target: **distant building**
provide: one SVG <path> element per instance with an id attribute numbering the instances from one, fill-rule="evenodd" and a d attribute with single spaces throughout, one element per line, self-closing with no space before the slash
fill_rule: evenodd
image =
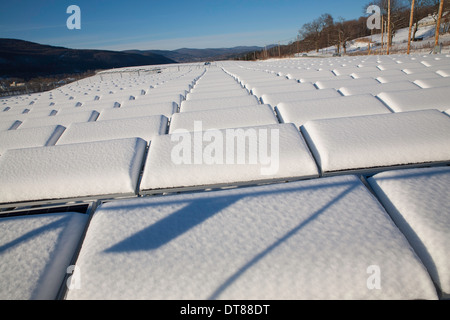
<path id="1" fill-rule="evenodd" d="M 10 85 L 10 87 L 21 87 L 25 86 L 25 83 L 18 83 L 14 81 L 14 83 L 13 81 Z"/>

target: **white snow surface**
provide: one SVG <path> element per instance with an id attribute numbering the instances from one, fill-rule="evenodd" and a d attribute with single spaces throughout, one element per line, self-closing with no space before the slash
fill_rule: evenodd
<path id="1" fill-rule="evenodd" d="M 177 113 L 172 116 L 169 133 L 173 133 L 179 130 L 185 130 L 192 131 L 196 130 L 195 125 L 196 122 L 201 122 L 200 130 L 233 128 L 275 124 L 279 123 L 272 109 L 269 105 L 256 105 L 254 106 L 242 107 L 218 109 Z"/>
<path id="2" fill-rule="evenodd" d="M 17 120 L 9 120 L 3 121 L 3 119 L 0 119 L 0 132 L 9 130 L 14 127 L 16 127 L 21 124 L 21 122 Z"/>
<path id="3" fill-rule="evenodd" d="M 46 127 L 41 127 L 17 130 L 0 131 L 0 155 L 4 154 L 8 149 L 15 149 L 31 147 L 48 146 L 56 145 L 55 144 L 63 133 L 65 128 L 61 126 L 48 126 Z"/>
<path id="4" fill-rule="evenodd" d="M 33 128 L 47 126 L 56 125 L 67 126 L 72 123 L 81 122 L 86 122 L 95 121 L 99 114 L 95 111 L 81 111 L 59 116 L 58 115 L 39 118 L 25 119 L 18 129 Z"/>
<path id="5" fill-rule="evenodd" d="M 317 177 L 318 173 L 314 160 L 304 140 L 293 124 L 277 124 L 263 126 L 249 127 L 234 129 L 210 130 L 191 133 L 187 132 L 155 137 L 151 143 L 140 187 L 141 191 L 156 192 L 166 189 L 187 187 L 203 189 L 207 186 L 253 184 L 259 181 L 276 180 L 280 181 L 293 179 Z"/>
<path id="6" fill-rule="evenodd" d="M 178 104 L 174 102 L 168 102 L 164 103 L 152 104 L 147 104 L 128 106 L 124 106 L 120 108 L 102 109 L 97 121 L 109 120 L 131 118 L 152 116 L 159 115 L 163 115 L 167 117 L 167 118 L 171 117 L 173 113 L 177 112 L 178 108 Z"/>
<path id="7" fill-rule="evenodd" d="M 443 111 L 447 110 L 450 106 L 450 90 L 446 87 L 439 87 L 435 88 L 430 88 L 418 90 L 409 90 L 394 92 L 383 92 L 377 96 L 395 112 L 402 112 L 418 110 L 436 109 Z"/>
<path id="8" fill-rule="evenodd" d="M 69 126 L 59 140 L 57 144 L 69 144 L 87 142 L 129 138 L 140 138 L 149 143 L 152 138 L 156 135 L 166 134 L 168 120 L 165 116 L 159 115 L 161 116 L 155 116 L 135 118 L 131 118 L 81 123 L 74 123 Z"/>
<path id="9" fill-rule="evenodd" d="M 446 298 L 450 298 L 450 260 L 449 256 L 450 248 L 450 198 L 449 194 L 450 184 L 450 167 L 443 167 L 400 170 L 380 173 L 368 179 L 370 184 L 377 194 L 395 222 L 406 236 L 428 270 L 433 280 L 443 293 Z"/>
<path id="10" fill-rule="evenodd" d="M 337 90 L 330 88 L 326 89 L 321 89 L 302 91 L 291 91 L 287 92 L 273 93 L 263 94 L 261 97 L 261 101 L 265 104 L 269 104 L 273 107 L 277 106 L 279 103 L 284 102 L 298 101 L 311 100 L 323 99 L 327 98 L 340 97 L 341 95 Z"/>
<path id="11" fill-rule="evenodd" d="M 339 90 L 342 94 L 346 96 L 366 94 L 369 93 L 375 96 L 380 94 L 383 92 L 396 92 L 406 90 L 418 90 L 421 88 L 412 82 L 408 81 L 400 81 L 393 83 L 382 83 L 371 85 L 365 86 L 343 87 L 339 88 Z"/>
<path id="12" fill-rule="evenodd" d="M 19 216 L 0 219 L 0 300 L 51 300 L 56 299 L 60 288 L 72 259 L 75 251 L 79 244 L 89 216 L 85 214 L 67 212 L 42 215 Z"/>
<path id="13" fill-rule="evenodd" d="M 254 105 L 258 105 L 258 100 L 255 96 L 251 95 L 244 95 L 246 96 L 228 97 L 221 97 L 205 99 L 197 100 L 186 100 L 181 103 L 180 111 L 182 112 L 199 111 L 204 110 L 219 109 L 237 107 L 241 107 Z"/>
<path id="14" fill-rule="evenodd" d="M 287 299 L 437 299 L 436 291 L 426 270 L 404 237 L 380 205 L 357 178 L 351 175 L 331 178 L 255 187 L 139 199 L 105 204 L 94 214 L 77 262 L 83 276 L 82 288 L 68 291 L 67 299 L 232 299 Z M 371 282 L 372 267 L 381 269 L 381 286 L 376 290 Z"/>
<path id="15" fill-rule="evenodd" d="M 45 200 L 97 196 L 104 196 L 112 194 L 134 194 L 146 145 L 143 139 L 135 138 L 86 143 L 72 144 L 40 148 L 33 148 L 9 150 L 0 157 L 0 174 L 2 183 L 0 185 L 0 203 L 26 202 L 36 200 Z"/>
<path id="16" fill-rule="evenodd" d="M 380 167 L 384 167 L 450 161 L 450 119 L 442 113 L 436 110 L 419 111 L 331 119 L 313 120 L 303 125 L 301 129 L 323 173 L 336 171 L 372 169 L 376 170 Z"/>
<path id="17" fill-rule="evenodd" d="M 355 116 L 376 114 L 391 113 L 389 109 L 384 106 L 383 103 L 370 94 L 363 94 L 365 95 L 351 96 L 345 96 L 334 98 L 311 100 L 279 103 L 276 110 L 279 115 L 285 123 L 294 123 L 298 127 L 311 120 Z"/>

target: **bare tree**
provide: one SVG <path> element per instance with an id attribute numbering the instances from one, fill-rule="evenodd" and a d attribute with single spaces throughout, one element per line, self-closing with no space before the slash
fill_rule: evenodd
<path id="1" fill-rule="evenodd" d="M 318 52 L 320 48 L 320 45 L 323 39 L 323 35 L 325 30 L 334 25 L 334 20 L 330 14 L 323 14 L 318 18 L 311 22 L 304 24 L 302 28 L 299 32 L 301 36 L 305 39 L 311 39 L 314 43 L 316 52 Z"/>
<path id="2" fill-rule="evenodd" d="M 409 25 L 409 13 L 410 3 L 408 7 L 408 0 L 390 0 L 391 16 L 390 26 L 391 30 L 391 36 L 388 40 L 391 45 L 393 38 L 395 35 L 396 31 L 400 29 Z M 388 14 L 389 0 L 375 0 L 368 4 L 367 3 L 366 9 L 370 5 L 374 4 L 380 7 L 382 15 L 387 18 Z"/>

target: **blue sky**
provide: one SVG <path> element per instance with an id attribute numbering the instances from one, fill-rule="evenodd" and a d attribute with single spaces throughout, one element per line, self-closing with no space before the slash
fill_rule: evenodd
<path id="1" fill-rule="evenodd" d="M 0 38 L 14 38 L 46 44 L 79 49 L 100 49 L 115 50 L 138 49 L 156 49 L 171 50 L 184 47 L 193 48 L 210 48 L 231 47 L 243 45 L 258 46 L 287 42 L 294 39 L 302 25 L 318 17 L 324 13 L 330 13 L 335 19 L 341 17 L 347 20 L 358 18 L 364 15 L 363 8 L 367 2 L 359 0 L 324 0 L 320 1 L 302 0 L 173 0 L 132 0 L 122 1 L 100 0 L 81 1 L 51 0 L 40 1 L 20 0 L 2 1 L 0 12 Z M 65 24 L 70 15 L 66 12 L 69 5 L 78 5 L 81 10 L 81 30 L 69 30 Z"/>

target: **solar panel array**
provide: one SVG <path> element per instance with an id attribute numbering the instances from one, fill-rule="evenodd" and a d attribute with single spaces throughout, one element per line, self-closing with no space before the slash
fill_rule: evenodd
<path id="1" fill-rule="evenodd" d="M 448 55 L 383 56 L 285 59 L 250 62 L 236 61 L 116 69 L 47 92 L 1 99 L 0 107 L 0 298 L 9 299 L 448 299 L 450 292 L 449 236 L 450 232 L 450 79 Z"/>

